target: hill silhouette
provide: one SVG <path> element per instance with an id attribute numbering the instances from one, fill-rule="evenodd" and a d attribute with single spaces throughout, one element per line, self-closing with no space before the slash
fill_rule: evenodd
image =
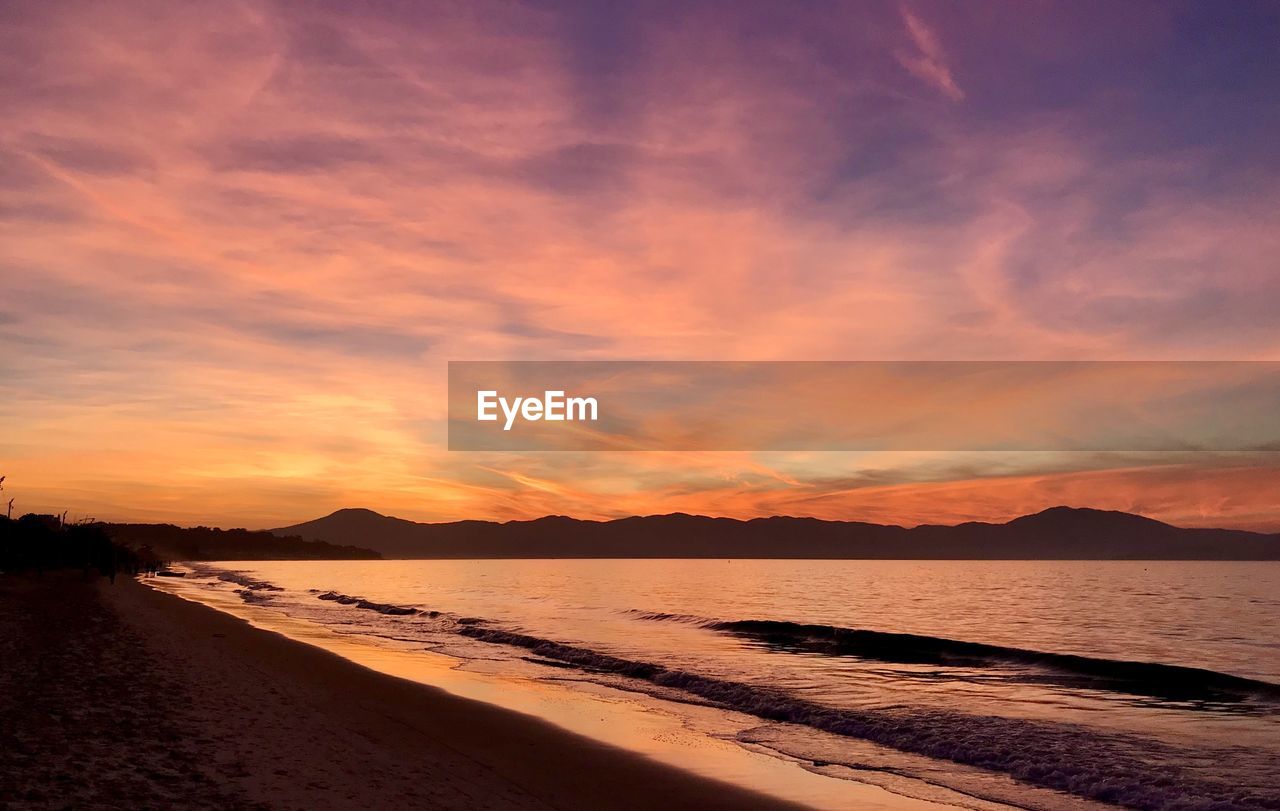
<path id="1" fill-rule="evenodd" d="M 1003 523 L 970 522 L 952 526 L 924 525 L 914 527 L 779 516 L 746 520 L 681 514 L 637 516 L 607 521 L 581 520 L 558 515 L 504 523 L 474 520 L 443 523 L 420 523 L 379 514 L 369 509 L 342 509 L 322 518 L 270 531 L 276 534 L 374 549 L 387 558 L 723 558 L 882 559 L 1280 560 L 1280 535 L 1226 529 L 1182 528 L 1138 515 L 1084 508 L 1055 507 Z"/>
<path id="2" fill-rule="evenodd" d="M 132 548 L 149 547 L 163 560 L 293 560 L 356 559 L 377 559 L 378 553 L 368 549 L 301 538 L 275 532 L 203 527 L 183 528 L 168 524 L 145 524 L 106 523 L 98 525 L 117 543 Z"/>

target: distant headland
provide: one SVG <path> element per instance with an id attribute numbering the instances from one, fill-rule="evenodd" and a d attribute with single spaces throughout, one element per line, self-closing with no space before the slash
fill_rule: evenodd
<path id="1" fill-rule="evenodd" d="M 277 535 L 374 549 L 385 558 L 702 558 L 911 559 L 1238 560 L 1280 560 L 1280 535 L 1227 529 L 1182 528 L 1131 513 L 1059 506 L 1003 523 L 968 522 L 952 526 L 924 525 L 914 527 L 779 516 L 744 520 L 683 514 L 636 516 L 601 522 L 558 516 L 504 523 L 472 520 L 443 523 L 421 523 L 383 515 L 368 509 L 342 509 L 322 518 L 270 531 Z"/>

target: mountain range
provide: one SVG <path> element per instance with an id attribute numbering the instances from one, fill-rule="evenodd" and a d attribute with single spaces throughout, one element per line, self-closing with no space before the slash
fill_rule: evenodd
<path id="1" fill-rule="evenodd" d="M 744 520 L 683 514 L 637 516 L 599 522 L 552 515 L 532 520 L 497 522 L 472 520 L 442 523 L 421 523 L 379 514 L 369 509 L 342 509 L 318 519 L 270 531 L 277 535 L 369 548 L 388 558 L 428 559 L 501 558 L 731 558 L 880 559 L 1280 560 L 1280 535 L 1228 529 L 1182 528 L 1130 513 L 1083 508 L 1055 507 L 1003 523 L 968 522 L 952 526 L 924 525 L 907 528 L 895 525 L 776 516 Z"/>

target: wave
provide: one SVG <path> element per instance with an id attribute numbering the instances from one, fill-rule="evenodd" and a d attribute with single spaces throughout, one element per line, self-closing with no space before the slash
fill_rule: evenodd
<path id="1" fill-rule="evenodd" d="M 351 605 L 357 608 L 376 612 L 381 614 L 401 616 L 416 615 L 422 612 L 413 607 L 374 602 L 361 598 L 330 591 L 316 595 L 317 599 L 336 602 L 343 605 Z"/>
<path id="2" fill-rule="evenodd" d="M 782 651 L 855 657 L 887 662 L 979 668 L 1008 664 L 1024 665 L 1050 672 L 1027 676 L 1028 680 L 1054 683 L 1079 688 L 1108 690 L 1182 701 L 1236 702 L 1248 699 L 1280 700 L 1280 685 L 1207 669 L 1152 662 L 1132 661 L 1047 652 L 915 634 L 895 633 L 768 620 L 706 622 L 703 627 L 731 634 Z"/>
<path id="3" fill-rule="evenodd" d="M 826 732 L 866 740 L 898 750 L 1005 773 L 1024 782 L 1094 800 L 1140 809 L 1181 808 L 1280 809 L 1280 794 L 1263 795 L 1233 783 L 1202 777 L 1170 764 L 1191 755 L 1150 739 L 1115 733 L 1104 733 L 1073 724 L 993 716 L 980 716 L 935 709 L 850 709 L 825 706 L 775 689 L 673 669 L 654 663 L 623 658 L 586 648 L 514 632 L 463 625 L 455 633 L 485 642 L 523 648 L 540 658 L 568 663 L 592 671 L 631 678 L 690 694 L 715 705 L 769 720 L 802 725 Z"/>
<path id="4" fill-rule="evenodd" d="M 271 597 L 263 592 L 280 592 L 285 590 L 272 583 L 254 578 L 242 572 L 215 569 L 211 567 L 201 567 L 197 566 L 192 569 L 203 576 L 211 576 L 220 581 L 234 584 L 241 587 L 234 590 L 242 601 L 248 604 L 265 604 L 271 602 Z"/>
<path id="5" fill-rule="evenodd" d="M 250 591 L 283 591 L 282 588 L 266 581 L 258 580 L 240 572 L 224 571 L 216 574 L 216 579 L 225 582 L 233 583 L 241 586 Z"/>
<path id="6" fill-rule="evenodd" d="M 352 605 L 358 602 L 360 598 L 346 595 L 331 591 L 327 591 L 318 595 L 317 599 L 325 601 L 332 601 L 347 605 Z"/>
<path id="7" fill-rule="evenodd" d="M 628 609 L 620 612 L 620 613 L 644 620 L 675 622 L 703 626 L 714 623 L 714 621 L 707 618 L 689 614 L 648 611 L 640 609 Z"/>

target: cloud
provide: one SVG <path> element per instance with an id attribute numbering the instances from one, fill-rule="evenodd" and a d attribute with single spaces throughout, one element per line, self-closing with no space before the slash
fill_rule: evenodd
<path id="1" fill-rule="evenodd" d="M 34 202 L 32 203 L 0 203 L 0 221 L 67 224 L 80 218 L 80 214 L 73 209 L 46 203 Z"/>
<path id="2" fill-rule="evenodd" d="M 996 14 L 938 12 L 938 23 L 889 6 L 816 3 L 782 13 L 767 4 L 689 6 L 582 21 L 566 6 L 483 2 L 449 7 L 239 4 L 214 11 L 127 0 L 110 5 L 29 4 L 0 27 L 0 60 L 15 79 L 0 101 L 0 287 L 9 319 L 0 331 L 5 406 L 0 451 L 19 505 L 196 522 L 277 526 L 339 506 L 364 504 L 416 517 L 526 517 L 543 511 L 599 515 L 666 510 L 752 515 L 769 509 L 924 518 L 1003 514 L 1059 497 L 1049 478 L 944 486 L 984 478 L 953 467 L 926 482 L 910 459 L 858 460 L 839 455 L 762 459 L 743 455 L 605 454 L 579 461 L 523 455 L 482 460 L 444 450 L 445 363 L 452 359 L 951 359 L 1280 358 L 1280 333 L 1265 305 L 1280 298 L 1273 258 L 1280 253 L 1280 171 L 1265 122 L 1221 108 L 1272 109 L 1265 71 L 1200 100 L 1191 126 L 1160 102 L 1119 117 L 1135 100 L 1180 98 L 1193 90 L 1179 59 L 1132 59 L 1199 45 L 1201 37 L 1162 38 L 1178 15 L 1145 9 L 1143 26 L 1121 25 L 1105 14 L 1011 6 Z M 1241 471 L 1221 478 L 1222 520 L 1257 523 L 1256 499 L 1230 502 L 1228 481 L 1250 495 L 1269 474 Z M 1122 490 L 1073 470 L 1072 499 L 1103 502 L 1159 478 L 1133 475 Z M 1204 503 L 1193 473 L 1162 483 L 1161 515 Z M 1033 477 L 1050 462 L 1033 457 L 1007 475 Z M 1264 30 L 1247 52 L 1272 45 Z"/>
<path id="3" fill-rule="evenodd" d="M 154 169 L 154 165 L 147 154 L 138 151 L 105 144 L 87 138 L 61 138 L 34 134 L 26 139 L 26 147 L 37 154 L 68 170 L 97 175 L 120 175 L 135 174 Z"/>
<path id="4" fill-rule="evenodd" d="M 213 164 L 221 171 L 257 171 L 288 174 L 326 171 L 352 164 L 370 164 L 379 162 L 379 151 L 376 145 L 358 139 L 316 134 L 308 134 L 231 140 L 219 144 L 214 151 Z"/>
<path id="5" fill-rule="evenodd" d="M 904 25 L 914 48 L 910 50 L 900 50 L 895 53 L 900 64 L 912 74 L 954 102 L 964 101 L 965 93 L 956 82 L 949 67 L 937 36 L 918 16 L 903 8 L 901 12 Z"/>
<path id="6" fill-rule="evenodd" d="M 629 171 L 638 158 L 635 148 L 628 145 L 601 143 L 578 143 L 557 148 L 548 152 L 523 159 L 517 164 L 516 173 L 534 184 L 567 196 L 593 193 L 599 191 L 626 191 Z"/>

